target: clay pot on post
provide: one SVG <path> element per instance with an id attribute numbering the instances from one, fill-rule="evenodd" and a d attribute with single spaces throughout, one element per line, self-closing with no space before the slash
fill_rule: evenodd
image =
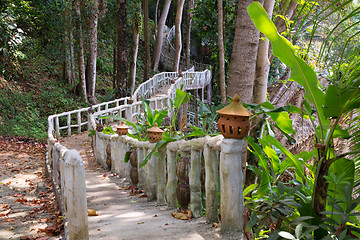
<path id="1" fill-rule="evenodd" d="M 161 140 L 162 138 L 162 133 L 164 132 L 163 130 L 159 128 L 157 123 L 155 123 L 153 127 L 148 129 L 147 131 L 148 135 L 148 139 L 150 143 L 155 143 Z"/>
<path id="2" fill-rule="evenodd" d="M 243 139 L 246 136 L 250 129 L 250 124 L 249 117 L 254 115 L 246 109 L 240 102 L 240 98 L 236 93 L 234 97 L 232 103 L 221 109 L 215 112 L 220 113 L 220 117 L 218 123 L 218 128 L 224 137 L 225 138 Z"/>
<path id="3" fill-rule="evenodd" d="M 189 154 L 183 153 L 182 153 L 177 165 L 176 170 L 176 174 L 178 178 L 179 182 L 176 191 L 176 196 L 180 206 L 181 210 L 185 211 L 186 210 L 188 209 L 188 206 L 190 202 L 190 190 L 189 181 L 190 161 Z"/>
<path id="4" fill-rule="evenodd" d="M 129 127 L 126 125 L 124 121 L 122 121 L 120 125 L 117 126 L 116 133 L 119 135 L 126 135 L 128 132 Z"/>

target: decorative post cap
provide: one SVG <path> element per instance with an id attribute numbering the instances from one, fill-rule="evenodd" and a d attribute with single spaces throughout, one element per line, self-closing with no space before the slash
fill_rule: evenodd
<path id="1" fill-rule="evenodd" d="M 129 127 L 126 125 L 124 121 L 121 121 L 121 124 L 117 126 L 116 133 L 119 135 L 126 135 L 128 132 Z"/>
<path id="2" fill-rule="evenodd" d="M 215 112 L 220 113 L 220 117 L 218 123 L 218 127 L 224 138 L 230 138 L 241 139 L 245 137 L 248 132 L 250 128 L 250 124 L 249 117 L 254 115 L 246 109 L 240 102 L 240 98 L 237 93 L 233 98 L 233 102 L 221 109 Z"/>
<path id="3" fill-rule="evenodd" d="M 147 130 L 148 134 L 148 138 L 151 143 L 155 143 L 161 140 L 162 138 L 162 133 L 164 132 L 163 130 L 159 128 L 157 123 L 155 123 L 153 127 L 152 127 Z"/>
<path id="4" fill-rule="evenodd" d="M 221 109 L 215 112 L 225 115 L 238 116 L 247 116 L 249 117 L 253 115 L 253 114 L 246 109 L 240 102 L 240 98 L 238 94 L 235 94 L 233 98 L 233 102 Z"/>

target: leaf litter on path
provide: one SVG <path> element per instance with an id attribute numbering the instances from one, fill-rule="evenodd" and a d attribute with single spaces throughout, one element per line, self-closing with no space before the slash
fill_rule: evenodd
<path id="1" fill-rule="evenodd" d="M 62 217 L 57 207 L 57 203 L 52 188 L 51 179 L 45 176 L 45 163 L 46 145 L 35 140 L 21 137 L 0 137 L 0 203 L 0 235 L 6 239 L 61 239 L 60 233 L 63 231 L 63 224 Z"/>

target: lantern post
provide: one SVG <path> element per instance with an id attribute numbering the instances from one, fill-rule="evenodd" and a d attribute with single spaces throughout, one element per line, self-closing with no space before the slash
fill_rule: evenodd
<path id="1" fill-rule="evenodd" d="M 221 144 L 220 163 L 220 174 L 221 196 L 221 230 L 225 232 L 228 231 L 237 231 L 243 234 L 243 213 L 244 209 L 243 192 L 242 152 L 244 144 L 243 138 L 246 136 L 250 128 L 250 123 L 249 118 L 252 114 L 244 108 L 240 101 L 240 97 L 236 94 L 233 99 L 232 103 L 222 109 L 217 111 L 220 115 L 220 118 L 218 122 L 218 127 L 224 138 Z"/>
<path id="2" fill-rule="evenodd" d="M 165 154 L 159 150 L 159 158 L 153 153 L 151 157 L 147 163 L 145 167 L 147 172 L 146 177 L 145 189 L 147 193 L 148 200 L 150 201 L 156 198 L 159 205 L 165 204 L 165 188 L 162 186 L 165 186 Z M 152 151 L 158 141 L 162 139 L 163 130 L 159 128 L 156 122 L 153 127 L 147 130 L 148 135 L 148 139 L 150 143 L 150 146 L 148 154 Z"/>

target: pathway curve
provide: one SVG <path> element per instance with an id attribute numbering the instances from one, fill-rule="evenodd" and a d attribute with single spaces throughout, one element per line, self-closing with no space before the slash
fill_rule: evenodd
<path id="1" fill-rule="evenodd" d="M 216 239 L 238 239 L 234 236 L 221 236 L 219 232 L 219 228 L 213 228 L 211 224 L 206 224 L 204 217 L 196 219 L 186 220 L 179 220 L 172 217 L 170 213 L 177 210 L 168 210 L 166 206 L 157 206 L 155 202 L 148 202 L 146 198 L 141 198 L 140 195 L 130 196 L 130 190 L 125 190 L 130 184 L 124 177 L 112 173 L 103 169 L 95 163 L 90 144 L 90 139 L 86 133 L 78 135 L 74 135 L 61 141 L 63 145 L 70 149 L 74 149 L 78 150 L 85 163 L 86 171 L 86 180 L 88 209 L 95 209 L 99 216 L 89 216 L 89 232 L 90 238 L 95 240 L 104 239 L 109 240 L 113 239 L 122 240 L 127 240 L 148 239 L 146 240 L 159 239 L 209 240 Z"/>

